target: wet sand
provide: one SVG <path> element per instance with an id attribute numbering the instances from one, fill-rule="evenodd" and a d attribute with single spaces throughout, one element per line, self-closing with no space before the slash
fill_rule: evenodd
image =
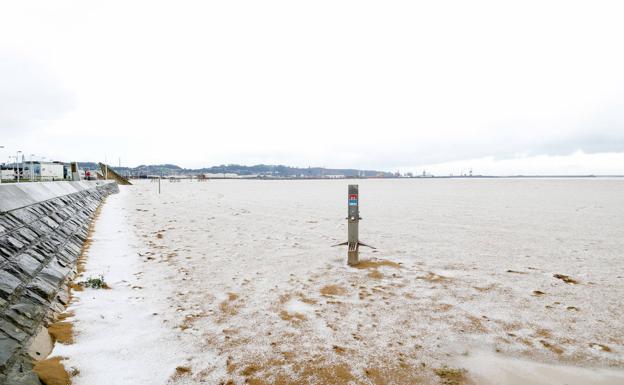
<path id="1" fill-rule="evenodd" d="M 619 385 L 624 384 L 624 372 L 620 370 L 572 367 L 568 365 L 555 365 L 536 362 L 484 352 L 476 352 L 471 354 L 465 359 L 458 361 L 458 364 L 466 368 L 475 382 L 481 385 L 557 385 L 561 384 L 570 385 Z"/>

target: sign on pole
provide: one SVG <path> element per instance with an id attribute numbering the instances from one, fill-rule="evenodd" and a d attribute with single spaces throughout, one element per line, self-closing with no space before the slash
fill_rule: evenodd
<path id="1" fill-rule="evenodd" d="M 347 207 L 348 209 L 347 217 L 348 225 L 348 237 L 347 241 L 338 245 L 348 245 L 348 254 L 347 263 L 350 265 L 355 265 L 359 263 L 359 245 L 366 246 L 373 248 L 359 241 L 359 222 L 361 218 L 359 214 L 359 185 L 348 185 L 348 191 Z"/>

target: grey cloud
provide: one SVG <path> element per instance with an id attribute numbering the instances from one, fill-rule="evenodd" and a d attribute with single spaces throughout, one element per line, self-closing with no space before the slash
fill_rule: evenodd
<path id="1" fill-rule="evenodd" d="M 595 153 L 624 152 L 624 129 L 605 130 L 593 133 L 588 131 L 596 130 L 595 126 L 583 131 L 572 133 L 566 133 L 565 137 L 557 138 L 541 139 L 540 135 L 534 132 L 525 136 L 505 138 L 469 139 L 464 138 L 458 139 L 450 138 L 444 142 L 434 141 L 426 141 L 413 143 L 408 146 L 397 144 L 396 148 L 383 147 L 368 149 L 365 154 L 360 153 L 357 163 L 369 168 L 379 168 L 391 170 L 398 167 L 408 167 L 420 165 L 442 163 L 488 157 L 492 157 L 496 160 L 504 160 L 514 158 L 520 153 L 528 156 L 549 155 L 569 155 L 579 151 L 591 154 Z"/>
<path id="2" fill-rule="evenodd" d="M 618 152 L 624 152 L 624 133 L 620 134 L 588 134 L 570 138 L 564 138 L 560 140 L 552 141 L 536 147 L 529 152 L 532 155 L 568 155 L 577 151 L 582 151 L 591 154 L 595 153 Z"/>
<path id="3" fill-rule="evenodd" d="M 0 130 L 3 135 L 16 136 L 23 134 L 25 130 L 30 130 L 36 128 L 39 122 L 56 119 L 60 117 L 65 113 L 73 109 L 74 103 L 72 95 L 63 89 L 61 82 L 43 66 L 22 55 L 11 53 L 0 53 Z"/>

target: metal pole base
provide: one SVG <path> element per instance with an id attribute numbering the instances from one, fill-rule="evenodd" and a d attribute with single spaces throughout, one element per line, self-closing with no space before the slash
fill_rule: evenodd
<path id="1" fill-rule="evenodd" d="M 359 262 L 359 244 L 357 243 L 349 243 L 348 248 L 348 265 L 352 265 L 350 266 L 357 265 Z"/>

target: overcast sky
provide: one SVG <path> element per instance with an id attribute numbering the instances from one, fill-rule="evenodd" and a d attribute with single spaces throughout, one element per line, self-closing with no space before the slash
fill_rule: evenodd
<path id="1" fill-rule="evenodd" d="M 439 174 L 466 172 L 503 174 L 530 173 L 624 173 L 624 3 L 620 1 L 391 1 L 290 0 L 278 1 L 19 1 L 3 1 L 0 6 L 0 147 L 0 163 L 16 150 L 60 160 L 107 161 L 131 166 L 153 163 L 174 163 L 188 168 L 227 163 L 277 163 L 298 166 L 350 167 L 421 172 L 423 168 Z"/>

